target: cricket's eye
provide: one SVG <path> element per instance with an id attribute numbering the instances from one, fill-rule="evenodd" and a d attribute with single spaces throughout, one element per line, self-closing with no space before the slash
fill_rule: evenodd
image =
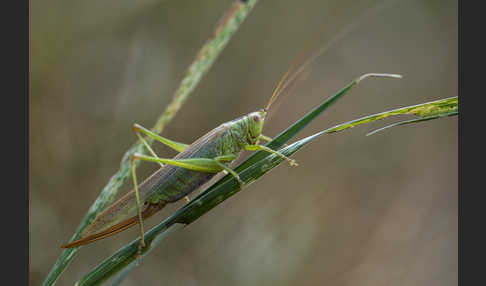
<path id="1" fill-rule="evenodd" d="M 260 117 L 259 115 L 255 115 L 254 114 L 253 119 L 255 122 L 259 122 L 261 118 Z"/>

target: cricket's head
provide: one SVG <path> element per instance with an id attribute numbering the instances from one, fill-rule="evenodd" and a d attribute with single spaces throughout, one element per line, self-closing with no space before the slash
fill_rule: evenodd
<path id="1" fill-rule="evenodd" d="M 231 129 L 230 135 L 234 139 L 236 144 L 241 148 L 244 146 L 257 144 L 262 133 L 264 122 L 265 117 L 267 113 L 265 110 L 261 109 L 261 110 L 247 114 L 225 124 L 229 125 Z"/>
<path id="2" fill-rule="evenodd" d="M 249 138 L 251 142 L 247 142 L 250 143 L 255 144 L 260 136 L 262 132 L 263 127 L 266 114 L 267 114 L 265 110 L 261 108 L 261 110 L 254 112 L 250 113 L 246 116 L 248 124 L 248 134 L 250 138 Z"/>

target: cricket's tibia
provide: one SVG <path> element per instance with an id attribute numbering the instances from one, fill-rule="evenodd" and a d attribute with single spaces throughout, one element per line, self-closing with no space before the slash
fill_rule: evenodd
<path id="1" fill-rule="evenodd" d="M 94 234 L 88 236 L 67 244 L 60 247 L 62 248 L 71 248 L 76 247 L 94 242 L 98 240 L 106 238 L 116 234 L 129 228 L 139 223 L 138 215 L 136 215 L 112 226 L 105 230 L 101 232 Z M 156 204 L 149 204 L 142 213 L 142 219 L 144 220 L 151 216 L 158 211 L 164 207 L 166 203 L 164 200 Z"/>

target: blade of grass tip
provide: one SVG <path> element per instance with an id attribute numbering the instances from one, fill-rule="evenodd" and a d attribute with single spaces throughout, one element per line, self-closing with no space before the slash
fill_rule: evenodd
<path id="1" fill-rule="evenodd" d="M 151 250 L 157 246 L 173 225 L 185 225 L 192 222 L 214 207 L 239 191 L 239 185 L 233 177 L 227 175 L 221 179 L 165 220 L 145 233 L 145 240 L 147 247 L 144 248 L 143 255 L 148 254 Z M 120 278 L 125 276 L 131 269 L 130 263 L 134 263 L 137 252 L 139 238 L 131 242 L 106 259 L 78 282 L 78 286 L 96 285 L 104 281 L 124 268 L 123 266 L 129 267 Z M 281 146 L 290 140 L 301 130 L 321 113 L 334 103 L 345 94 L 364 77 L 360 77 L 349 84 L 344 88 L 295 122 L 283 132 L 277 136 L 266 146 L 271 146 L 275 149 Z M 280 157 L 264 152 L 256 152 L 252 156 L 235 168 L 246 185 L 251 184 L 257 178 L 276 166 L 281 162 Z M 281 150 L 288 157 L 313 139 L 308 137 L 301 140 Z"/>
<path id="2" fill-rule="evenodd" d="M 396 78 L 401 79 L 403 76 L 399 74 L 380 73 L 379 73 L 368 73 L 363 75 L 358 78 L 357 83 L 358 83 L 365 79 L 369 77 L 385 77 Z"/>
<path id="3" fill-rule="evenodd" d="M 171 102 L 159 118 L 152 130 L 159 135 L 172 119 L 202 78 L 210 68 L 218 56 L 224 49 L 231 38 L 248 15 L 258 0 L 249 0 L 247 1 L 236 1 L 227 12 L 220 23 L 216 28 L 213 36 L 206 42 L 189 68 L 181 82 Z M 74 241 L 80 237 L 80 233 L 85 229 L 96 216 L 100 212 L 110 204 L 116 196 L 123 185 L 130 177 L 129 157 L 136 152 L 145 152 L 141 147 L 143 143 L 137 142 L 129 148 L 123 157 L 119 171 L 113 175 L 96 200 L 90 208 L 87 214 L 78 227 L 70 241 Z M 79 248 L 71 248 L 69 249 L 64 249 L 54 265 L 50 271 L 42 285 L 47 286 L 53 285 L 72 260 Z M 154 141 L 151 137 L 146 140 L 150 144 Z M 140 162 L 135 162 L 136 166 Z"/>

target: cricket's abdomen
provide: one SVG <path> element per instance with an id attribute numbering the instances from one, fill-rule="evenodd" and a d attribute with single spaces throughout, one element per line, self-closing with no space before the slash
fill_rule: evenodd
<path id="1" fill-rule="evenodd" d="M 197 189 L 202 185 L 209 181 L 217 173 L 205 173 L 194 171 L 189 170 L 178 167 L 174 167 L 175 170 L 173 174 L 167 176 L 167 180 L 161 181 L 159 185 L 154 186 L 154 189 L 157 190 L 153 197 L 154 201 L 161 200 L 169 202 L 174 202 L 186 196 Z"/>

